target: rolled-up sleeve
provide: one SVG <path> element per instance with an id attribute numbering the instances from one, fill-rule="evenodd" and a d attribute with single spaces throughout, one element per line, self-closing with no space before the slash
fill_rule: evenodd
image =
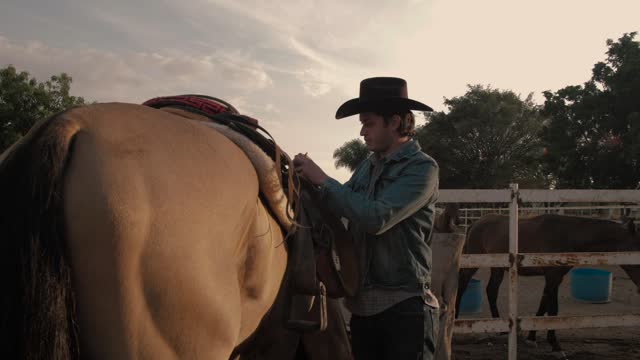
<path id="1" fill-rule="evenodd" d="M 410 216 L 430 202 L 434 202 L 437 196 L 439 166 L 433 162 L 425 159 L 409 165 L 402 172 L 393 182 L 386 186 L 377 194 L 376 199 L 369 199 L 363 194 L 355 192 L 349 187 L 341 184 L 332 178 L 327 179 L 322 185 L 324 189 L 327 203 L 331 210 L 353 222 L 358 222 L 367 233 L 378 235 L 383 233 Z"/>

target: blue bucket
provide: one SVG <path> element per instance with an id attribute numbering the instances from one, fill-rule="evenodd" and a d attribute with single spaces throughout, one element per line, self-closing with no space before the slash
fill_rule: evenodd
<path id="1" fill-rule="evenodd" d="M 608 271 L 596 269 L 584 268 L 579 268 L 571 270 L 571 294 L 573 298 L 581 302 L 594 303 L 606 303 L 610 302 L 612 290 L 612 273 Z"/>
<path id="2" fill-rule="evenodd" d="M 475 279 L 471 279 L 466 288 L 460 302 L 460 306 L 459 310 L 460 314 L 468 314 L 477 313 L 481 311 L 482 299 L 482 285 L 480 280 Z"/>

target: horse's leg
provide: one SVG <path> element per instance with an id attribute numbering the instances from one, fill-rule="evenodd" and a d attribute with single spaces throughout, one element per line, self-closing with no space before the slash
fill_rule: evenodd
<path id="1" fill-rule="evenodd" d="M 564 275 L 567 271 L 560 268 L 557 268 L 552 271 L 548 272 L 545 276 L 546 280 L 549 285 L 549 294 L 547 302 L 547 312 L 549 316 L 557 316 L 558 312 L 558 290 L 561 283 Z M 552 352 L 560 352 L 561 348 L 558 341 L 556 337 L 555 330 L 551 329 L 547 331 L 547 339 L 549 343 L 552 347 Z M 554 271 L 556 270 L 561 270 L 564 272 Z"/>
<path id="2" fill-rule="evenodd" d="M 490 307 L 491 313 L 493 318 L 499 318 L 499 312 L 497 306 L 497 298 L 500 286 L 502 281 L 503 281 L 505 270 L 504 268 L 491 268 L 491 274 L 489 282 L 486 289 L 487 296 Z"/>
<path id="3" fill-rule="evenodd" d="M 542 296 L 541 297 L 539 307 L 537 311 L 536 316 L 544 316 L 544 315 L 547 311 L 547 304 L 548 302 L 550 289 L 549 288 L 549 282 L 548 282 L 545 277 L 545 285 Z M 533 331 L 530 331 L 526 340 L 535 343 L 536 339 L 536 331 L 532 330 Z"/>
<path id="4" fill-rule="evenodd" d="M 468 285 L 468 284 L 475 273 L 477 272 L 478 268 L 462 268 L 459 273 L 458 285 L 458 289 L 456 301 L 456 305 L 455 318 L 458 318 L 459 312 L 460 303 L 462 296 Z"/>

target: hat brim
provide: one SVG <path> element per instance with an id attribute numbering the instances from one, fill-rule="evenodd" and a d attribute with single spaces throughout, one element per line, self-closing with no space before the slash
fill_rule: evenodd
<path id="1" fill-rule="evenodd" d="M 433 109 L 427 105 L 417 101 L 403 97 L 388 97 L 390 98 L 370 99 L 363 100 L 359 98 L 351 99 L 340 106 L 336 112 L 335 119 L 340 119 L 365 112 L 374 111 L 397 110 L 433 111 Z"/>

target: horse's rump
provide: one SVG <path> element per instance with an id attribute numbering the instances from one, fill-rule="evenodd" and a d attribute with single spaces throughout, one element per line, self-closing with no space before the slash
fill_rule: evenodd
<path id="1" fill-rule="evenodd" d="M 252 333 L 273 302 L 286 266 L 286 255 L 278 226 L 258 199 L 255 171 L 243 153 L 225 137 L 200 123 L 184 120 L 164 112 L 140 106 L 121 104 L 101 104 L 74 109 L 44 122 L 5 158 L 0 167 L 1 190 L 3 194 L 1 229 L 3 234 L 2 271 L 8 291 L 3 291 L 2 339 L 10 358 L 76 358 L 81 348 L 83 357 L 110 358 L 198 358 L 203 357 L 222 358 Z M 58 274 L 52 281 L 40 274 Z"/>

